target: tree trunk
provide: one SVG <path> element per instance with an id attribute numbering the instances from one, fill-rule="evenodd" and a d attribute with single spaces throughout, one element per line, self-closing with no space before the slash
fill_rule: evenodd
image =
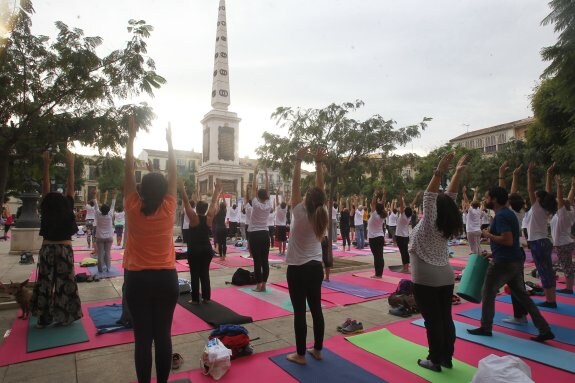
<path id="1" fill-rule="evenodd" d="M 4 149 L 0 151 L 0 203 L 3 203 L 4 199 L 5 191 L 8 179 L 9 163 L 9 150 Z"/>

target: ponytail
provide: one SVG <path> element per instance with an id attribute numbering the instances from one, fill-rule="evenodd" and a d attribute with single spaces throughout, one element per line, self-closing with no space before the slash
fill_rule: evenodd
<path id="1" fill-rule="evenodd" d="M 310 218 L 312 226 L 313 231 L 317 239 L 321 241 L 324 237 L 327 228 L 329 223 L 329 218 L 326 210 L 323 205 L 321 205 L 316 207 L 314 212 L 311 214 Z"/>

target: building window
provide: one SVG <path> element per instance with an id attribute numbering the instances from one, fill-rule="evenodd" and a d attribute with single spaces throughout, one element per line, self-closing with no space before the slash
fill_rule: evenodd
<path id="1" fill-rule="evenodd" d="M 96 167 L 94 166 L 89 166 L 88 171 L 88 179 L 91 180 L 96 180 Z"/>
<path id="2" fill-rule="evenodd" d="M 503 133 L 498 136 L 498 144 L 503 144 L 507 142 L 506 134 L 504 133 Z"/>
<path id="3" fill-rule="evenodd" d="M 135 177 L 136 183 L 141 183 L 141 180 L 142 176 L 141 171 L 136 171 L 135 173 Z"/>
<path id="4" fill-rule="evenodd" d="M 189 160 L 188 163 L 188 170 L 192 172 L 194 172 L 196 169 L 195 161 L 193 160 Z"/>
<path id="5" fill-rule="evenodd" d="M 156 158 L 154 159 L 153 160 L 153 169 L 156 170 L 160 170 L 160 160 Z"/>
<path id="6" fill-rule="evenodd" d="M 486 146 L 485 149 L 485 153 L 492 153 L 497 151 L 497 149 L 496 145 L 489 145 L 491 146 Z"/>

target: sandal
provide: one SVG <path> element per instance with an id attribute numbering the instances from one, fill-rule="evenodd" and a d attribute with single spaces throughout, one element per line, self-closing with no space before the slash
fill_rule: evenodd
<path id="1" fill-rule="evenodd" d="M 183 363 L 184 361 L 183 357 L 178 353 L 174 353 L 172 356 L 172 369 L 175 370 L 179 369 Z"/>

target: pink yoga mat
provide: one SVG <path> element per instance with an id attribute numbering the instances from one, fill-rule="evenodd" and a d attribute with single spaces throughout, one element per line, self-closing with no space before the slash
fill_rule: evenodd
<path id="1" fill-rule="evenodd" d="M 221 258 L 217 256 L 215 256 L 212 260 L 213 263 L 216 263 L 223 266 L 230 267 L 240 267 L 253 266 L 253 260 L 244 258 L 240 256 L 228 256 L 224 259 Z"/>
<path id="2" fill-rule="evenodd" d="M 189 272 L 189 266 L 187 260 L 176 260 L 176 268 L 177 272 Z M 210 265 L 209 269 L 212 270 L 216 269 L 220 269 L 223 267 L 221 266 L 212 262 Z"/>
<path id="3" fill-rule="evenodd" d="M 92 258 L 97 259 L 97 257 L 92 257 L 89 252 L 75 252 L 74 255 L 74 262 L 79 263 L 85 258 Z M 118 261 L 123 259 L 123 251 L 116 250 L 112 250 L 110 254 L 110 259 L 113 261 Z"/>
<path id="4" fill-rule="evenodd" d="M 26 351 L 26 346 L 28 321 L 15 319 L 13 325 L 10 335 L 6 338 L 0 348 L 0 366 L 4 366 L 12 364 L 82 351 L 134 342 L 133 332 L 129 331 L 118 332 L 100 335 L 96 335 L 96 329 L 88 313 L 87 308 L 117 303 L 121 303 L 121 299 L 109 301 L 83 304 L 82 308 L 84 316 L 81 320 L 84 326 L 89 338 L 88 342 L 81 343 L 28 353 Z M 176 305 L 172 327 L 172 336 L 179 335 L 211 329 L 212 327 L 179 305 Z"/>
<path id="5" fill-rule="evenodd" d="M 225 306 L 241 315 L 250 316 L 255 321 L 270 319 L 290 315 L 292 315 L 292 312 L 266 302 L 240 291 L 235 287 L 226 288 L 216 289 L 212 291 L 212 300 L 213 300 Z"/>

